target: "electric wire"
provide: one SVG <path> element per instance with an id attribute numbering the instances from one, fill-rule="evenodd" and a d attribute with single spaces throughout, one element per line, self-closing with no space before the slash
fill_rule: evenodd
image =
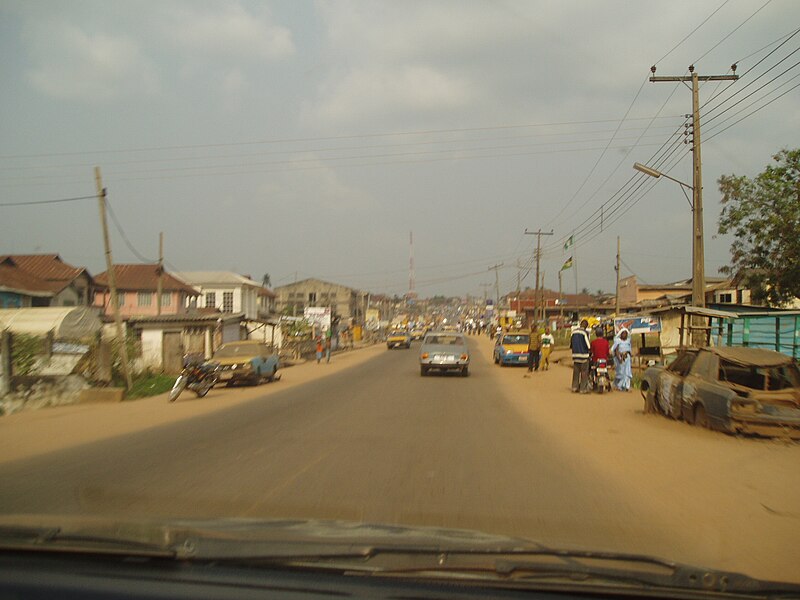
<path id="1" fill-rule="evenodd" d="M 658 60 L 653 63 L 653 64 L 657 65 L 671 54 L 681 45 L 687 40 L 697 31 L 720 10 L 730 1 L 728 0 L 724 0 L 721 4 L 698 25 L 682 39 L 671 49 L 663 56 Z"/>
<path id="2" fill-rule="evenodd" d="M 698 58 L 693 61 L 693 64 L 697 64 L 701 60 L 709 54 L 755 16 L 768 5 L 773 1 L 771 0 L 766 0 L 766 2 L 725 36 Z"/>
<path id="3" fill-rule="evenodd" d="M 66 198 L 53 199 L 49 200 L 27 201 L 0 203 L 0 207 L 22 206 L 33 205 L 51 204 L 60 203 L 73 202 L 90 199 L 97 199 L 96 194 L 91 196 L 85 196 Z"/>
<path id="4" fill-rule="evenodd" d="M 123 229 L 107 197 L 106 200 L 106 206 L 112 221 L 128 249 L 133 253 L 136 258 L 145 263 L 156 263 L 159 261 L 144 257 L 133 245 L 130 241 L 127 235 Z"/>

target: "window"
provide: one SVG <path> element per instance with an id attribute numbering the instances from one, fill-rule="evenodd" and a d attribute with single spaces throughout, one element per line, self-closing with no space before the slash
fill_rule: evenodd
<path id="1" fill-rule="evenodd" d="M 153 292 L 138 292 L 138 297 L 137 302 L 139 307 L 152 306 Z"/>
<path id="2" fill-rule="evenodd" d="M 313 303 L 316 302 L 317 298 L 317 296 L 316 292 L 311 292 L 309 293 L 308 294 L 308 301 L 309 303 Z"/>
<path id="3" fill-rule="evenodd" d="M 125 303 L 125 292 L 118 292 L 117 295 L 117 300 L 118 306 L 123 306 Z"/>
<path id="4" fill-rule="evenodd" d="M 205 296 L 205 308 L 214 308 L 216 305 L 216 296 L 215 292 L 207 292 Z"/>
<path id="5" fill-rule="evenodd" d="M 161 298 L 161 305 L 164 306 L 170 306 L 171 304 L 171 293 L 167 292 L 163 292 Z"/>
<path id="6" fill-rule="evenodd" d="M 719 295 L 719 303 L 732 303 L 733 301 L 733 297 L 732 293 L 722 293 L 720 294 Z"/>
<path id="7" fill-rule="evenodd" d="M 222 311 L 227 313 L 233 312 L 233 292 L 223 292 Z"/>

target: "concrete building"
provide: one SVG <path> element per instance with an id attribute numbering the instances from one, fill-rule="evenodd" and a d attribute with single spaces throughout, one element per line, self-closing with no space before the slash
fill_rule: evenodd
<path id="1" fill-rule="evenodd" d="M 154 264 L 116 264 L 114 269 L 120 313 L 123 318 L 134 316 L 154 316 L 158 314 L 156 297 L 159 277 L 158 266 Z M 167 273 L 163 273 L 162 284 L 161 314 L 185 314 L 188 307 L 199 294 L 194 288 Z M 103 272 L 95 278 L 96 288 L 93 305 L 102 308 L 105 315 L 114 316 L 110 303 L 110 292 L 107 273 Z"/>
<path id="2" fill-rule="evenodd" d="M 645 302 L 663 299 L 670 299 L 675 300 L 692 296 L 692 280 L 688 279 L 664 284 L 643 284 L 638 282 L 635 274 L 620 280 L 620 305 L 627 307 L 637 305 Z M 706 304 L 751 304 L 751 290 L 733 285 L 730 279 L 718 277 L 705 277 Z"/>
<path id="3" fill-rule="evenodd" d="M 0 255 L 0 265 L 2 269 L 0 276 L 0 307 L 11 308 L 34 307 L 56 307 L 87 306 L 91 305 L 94 280 L 85 268 L 73 266 L 63 261 L 58 254 L 34 254 L 30 255 Z"/>
<path id="4" fill-rule="evenodd" d="M 342 285 L 313 278 L 309 278 L 294 283 L 276 287 L 274 291 L 277 295 L 277 310 L 284 314 L 302 316 L 305 307 L 331 307 L 332 316 L 342 319 L 363 319 L 363 307 L 366 300 L 366 295 L 358 290 Z"/>
<path id="5" fill-rule="evenodd" d="M 197 301 L 197 308 L 216 309 L 224 313 L 242 313 L 249 319 L 254 319 L 266 317 L 276 312 L 275 300 L 276 294 L 261 284 L 248 277 L 229 271 L 185 271 L 173 273 L 175 276 L 196 289 L 200 295 Z"/>

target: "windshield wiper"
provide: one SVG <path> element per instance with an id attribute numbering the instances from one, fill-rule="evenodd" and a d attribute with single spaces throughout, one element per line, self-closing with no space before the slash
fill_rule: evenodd
<path id="1" fill-rule="evenodd" d="M 89 552 L 168 558 L 178 558 L 180 554 L 178 549 L 171 548 L 168 544 L 139 540 L 131 536 L 120 535 L 120 536 L 74 533 L 65 532 L 59 527 L 44 527 L 17 525 L 0 525 L 0 550 L 23 550 Z"/>

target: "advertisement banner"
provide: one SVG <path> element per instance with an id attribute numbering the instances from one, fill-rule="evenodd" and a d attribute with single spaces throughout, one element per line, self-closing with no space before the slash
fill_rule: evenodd
<path id="1" fill-rule="evenodd" d="M 331 326 L 331 307 L 306 307 L 304 310 L 304 318 L 318 329 L 328 331 Z"/>
<path id="2" fill-rule="evenodd" d="M 366 310 L 366 328 L 372 331 L 377 330 L 380 326 L 380 320 L 379 309 L 375 308 L 371 308 Z"/>
<path id="3" fill-rule="evenodd" d="M 622 328 L 628 329 L 630 334 L 647 333 L 657 333 L 661 332 L 661 322 L 660 317 L 646 316 L 637 316 L 623 317 L 614 319 L 614 330 L 616 335 Z"/>

